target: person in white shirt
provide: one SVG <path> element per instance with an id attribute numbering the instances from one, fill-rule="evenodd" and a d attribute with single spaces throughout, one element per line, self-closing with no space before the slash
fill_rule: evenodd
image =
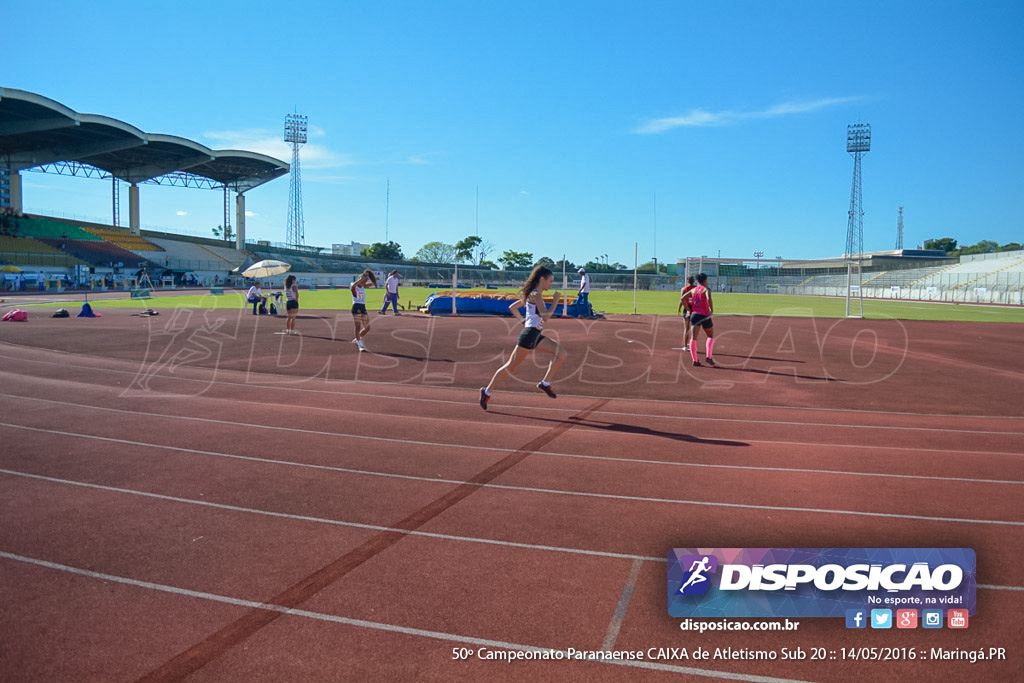
<path id="1" fill-rule="evenodd" d="M 385 282 L 385 293 L 383 306 L 379 313 L 385 315 L 389 304 L 391 304 L 396 316 L 400 315 L 398 306 L 399 296 L 398 298 L 399 274 L 397 270 L 392 270 Z"/>
<path id="2" fill-rule="evenodd" d="M 267 297 L 262 293 L 261 285 L 257 280 L 250 288 L 247 293 L 247 301 L 253 304 L 253 315 L 257 315 L 257 310 L 259 306 L 266 303 Z"/>
<path id="3" fill-rule="evenodd" d="M 579 317 L 592 317 L 592 308 L 589 301 L 590 281 L 589 275 L 586 273 L 585 268 L 581 267 L 578 271 L 581 277 L 580 282 L 580 288 L 576 297 L 577 313 Z"/>

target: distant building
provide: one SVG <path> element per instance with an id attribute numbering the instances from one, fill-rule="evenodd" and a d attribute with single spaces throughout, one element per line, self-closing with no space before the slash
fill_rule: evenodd
<path id="1" fill-rule="evenodd" d="M 372 245 L 354 242 L 354 241 L 347 245 L 341 244 L 332 244 L 332 254 L 336 256 L 357 256 L 361 255 L 362 250 L 370 247 Z"/>

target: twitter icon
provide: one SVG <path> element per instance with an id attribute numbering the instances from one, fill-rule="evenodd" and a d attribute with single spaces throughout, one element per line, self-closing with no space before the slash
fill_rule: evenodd
<path id="1" fill-rule="evenodd" d="M 871 627 L 877 629 L 892 629 L 892 611 L 889 609 L 871 609 Z"/>

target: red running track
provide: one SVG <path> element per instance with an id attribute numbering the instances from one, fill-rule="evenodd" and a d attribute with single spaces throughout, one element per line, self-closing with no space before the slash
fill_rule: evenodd
<path id="1" fill-rule="evenodd" d="M 148 320 L 114 310 L 95 320 L 33 318 L 29 324 L 0 326 L 0 521 L 0 669 L 18 681 L 708 680 L 1020 679 L 1024 572 L 1018 560 L 1024 539 L 1024 410 L 1020 401 L 1019 326 L 720 317 L 717 368 L 692 368 L 678 347 L 678 322 L 672 318 L 630 317 L 597 322 L 553 321 L 549 326 L 571 353 L 553 401 L 531 387 L 541 370 L 528 363 L 497 392 L 487 413 L 476 405 L 477 394 L 515 338 L 504 319 L 377 319 L 362 355 L 348 341 L 349 319 L 331 312 L 305 312 L 299 339 L 273 334 L 280 321 L 228 312 L 182 310 Z M 967 631 L 851 632 L 835 619 L 803 620 L 797 632 L 687 633 L 665 611 L 665 555 L 671 547 L 972 547 L 978 553 L 978 610 Z M 1008 649 L 1006 661 L 642 661 L 452 661 L 453 650 L 720 648 L 763 650 L 889 646 Z"/>

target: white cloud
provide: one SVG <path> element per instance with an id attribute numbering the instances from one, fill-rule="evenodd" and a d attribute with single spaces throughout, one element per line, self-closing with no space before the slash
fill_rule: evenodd
<path id="1" fill-rule="evenodd" d="M 771 118 L 813 112 L 826 108 L 859 100 L 859 97 L 842 97 L 838 98 L 823 98 L 816 100 L 779 103 L 761 111 L 745 112 L 722 111 L 710 112 L 700 109 L 695 109 L 683 116 L 652 119 L 637 127 L 634 132 L 638 134 L 656 134 L 683 127 L 708 127 L 732 125 L 746 120 Z"/>
<path id="2" fill-rule="evenodd" d="M 188 212 L 184 210 L 178 210 L 176 213 L 177 216 L 187 216 L 188 214 Z"/>

